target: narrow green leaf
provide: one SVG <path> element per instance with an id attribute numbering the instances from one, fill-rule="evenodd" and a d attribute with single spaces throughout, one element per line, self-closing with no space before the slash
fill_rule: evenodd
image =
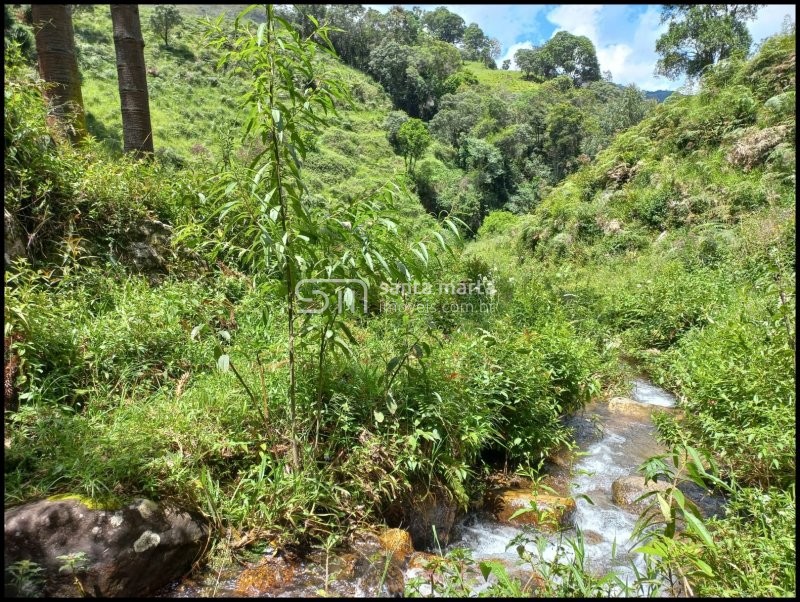
<path id="1" fill-rule="evenodd" d="M 696 533 L 700 537 L 704 544 L 710 548 L 714 548 L 715 546 L 713 539 L 701 520 L 690 513 L 684 513 L 684 517 L 692 532 Z"/>

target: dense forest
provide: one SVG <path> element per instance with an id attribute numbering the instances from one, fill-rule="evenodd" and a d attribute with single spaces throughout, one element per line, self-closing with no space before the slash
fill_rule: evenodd
<path id="1" fill-rule="evenodd" d="M 795 24 L 754 46 L 745 26 L 761 5 L 663 5 L 658 70 L 665 77 L 687 76 L 695 85 L 670 94 L 615 84 L 589 38 L 564 31 L 500 64 L 501 43 L 445 7 L 371 9 L 356 5 L 5 5 L 4 201 L 5 595 L 224 595 L 267 595 L 303 592 L 300 580 L 318 595 L 567 596 L 793 596 L 795 592 Z M 631 470 L 641 479 L 633 534 L 605 550 L 584 530 L 595 499 L 571 487 L 587 453 L 574 422 L 599 408 L 618 417 L 598 430 L 641 421 L 655 451 Z M 463 545 L 474 523 L 515 527 L 506 544 L 518 563 L 480 557 L 481 544 Z M 643 378 L 674 395 L 676 406 L 643 414 L 630 383 Z M 590 563 L 591 545 L 632 573 Z M 514 512 L 495 508 L 511 491 L 526 502 Z M 719 510 L 705 511 L 706 499 L 719 500 Z"/>

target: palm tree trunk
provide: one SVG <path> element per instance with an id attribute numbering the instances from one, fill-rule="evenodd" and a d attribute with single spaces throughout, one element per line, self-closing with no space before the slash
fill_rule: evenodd
<path id="1" fill-rule="evenodd" d="M 113 28 L 113 34 L 116 56 L 124 138 L 124 152 L 150 153 L 154 151 L 144 55 L 144 43 L 141 30 L 138 5 L 110 5 Z"/>
<path id="2" fill-rule="evenodd" d="M 42 5 L 34 4 L 31 6 L 40 74 L 45 81 L 53 85 L 46 90 L 47 97 L 54 106 L 54 112 L 61 121 L 71 125 L 70 137 L 74 142 L 84 137 L 86 133 L 86 123 L 80 81 L 80 76 L 76 56 L 71 11 L 68 5 Z"/>

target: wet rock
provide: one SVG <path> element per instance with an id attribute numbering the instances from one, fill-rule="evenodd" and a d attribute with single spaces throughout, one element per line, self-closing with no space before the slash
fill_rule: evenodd
<path id="1" fill-rule="evenodd" d="M 604 537 L 599 533 L 595 531 L 589 530 L 583 531 L 583 537 L 586 544 L 592 545 L 596 545 L 604 541 Z"/>
<path id="2" fill-rule="evenodd" d="M 206 545 L 208 533 L 206 526 L 187 513 L 163 508 L 149 500 L 136 500 L 128 506 L 113 510 L 91 508 L 91 503 L 76 497 L 39 501 L 11 508 L 5 512 L 4 565 L 6 569 L 16 561 L 32 561 L 43 569 L 44 585 L 42 593 L 46 595 L 81 596 L 80 586 L 89 596 L 110 597 L 147 595 L 187 573 Z M 15 585 L 5 582 L 6 595 L 14 595 Z M 71 557 L 75 571 L 59 570 L 71 561 L 65 557 Z"/>
<path id="3" fill-rule="evenodd" d="M 414 552 L 411 536 L 408 531 L 401 529 L 394 528 L 388 529 L 379 535 L 379 541 L 383 550 L 391 553 L 395 562 L 402 563 Z"/>
<path id="4" fill-rule="evenodd" d="M 409 559 L 408 566 L 409 569 L 425 569 L 436 562 L 442 558 L 437 555 L 425 552 L 414 552 Z"/>
<path id="5" fill-rule="evenodd" d="M 442 546 L 448 545 L 457 514 L 457 504 L 443 488 L 435 487 L 423 494 L 418 492 L 407 499 L 402 499 L 393 504 L 385 513 L 385 519 L 390 526 L 405 529 L 410 533 L 414 549 L 432 549 L 437 543 Z M 434 528 L 436 534 L 434 538 Z"/>
<path id="6" fill-rule="evenodd" d="M 291 584 L 294 576 L 294 567 L 282 558 L 270 558 L 256 566 L 245 569 L 236 580 L 235 593 L 242 596 L 259 596 L 273 594 Z"/>
<path id="7" fill-rule="evenodd" d="M 726 501 L 724 495 L 705 489 L 690 481 L 685 481 L 678 484 L 678 489 L 690 500 L 696 505 L 701 514 L 705 518 L 709 518 L 724 517 Z"/>
<path id="8" fill-rule="evenodd" d="M 612 483 L 612 499 L 615 504 L 635 512 L 641 512 L 655 502 L 655 497 L 651 496 L 642 500 L 636 501 L 640 496 L 652 491 L 657 491 L 664 492 L 673 486 L 670 483 L 661 481 L 656 482 L 650 481 L 645 485 L 645 479 L 641 476 L 631 475 L 633 476 L 623 477 L 616 480 Z"/>
<path id="9" fill-rule="evenodd" d="M 24 241 L 22 229 L 14 215 L 4 208 L 4 261 L 6 267 L 10 266 L 14 259 L 26 256 L 26 247 Z"/>
<path id="10" fill-rule="evenodd" d="M 640 403 L 630 398 L 624 397 L 614 397 L 608 401 L 608 408 L 610 412 L 638 418 L 649 418 L 655 408 L 651 405 Z"/>
<path id="11" fill-rule="evenodd" d="M 523 489 L 504 489 L 488 493 L 488 505 L 494 510 L 494 514 L 500 522 L 515 525 L 535 525 L 542 528 L 555 530 L 569 525 L 574 517 L 576 506 L 574 499 L 547 494 L 536 493 Z M 521 514 L 513 518 L 514 513 L 521 509 L 533 507 L 531 502 L 535 502 L 537 510 Z"/>

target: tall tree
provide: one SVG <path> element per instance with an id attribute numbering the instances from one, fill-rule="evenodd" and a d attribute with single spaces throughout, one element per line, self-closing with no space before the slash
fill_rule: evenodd
<path id="1" fill-rule="evenodd" d="M 546 77 L 550 78 L 562 75 L 568 75 L 576 86 L 601 79 L 600 69 L 594 45 L 587 36 L 576 36 L 565 31 L 560 31 L 542 46 L 542 51 Z"/>
<path id="2" fill-rule="evenodd" d="M 32 18 L 34 26 L 36 46 L 41 77 L 47 82 L 53 84 L 46 92 L 49 99 L 53 104 L 56 115 L 65 122 L 72 126 L 70 137 L 76 141 L 86 135 L 86 123 L 80 81 L 80 77 L 75 50 L 73 25 L 69 5 L 44 5 L 32 4 Z"/>
<path id="3" fill-rule="evenodd" d="M 142 37 L 138 5 L 110 5 L 113 29 L 113 34 L 116 56 L 124 138 L 124 152 L 150 153 L 154 151 L 144 55 L 144 42 Z"/>
<path id="4" fill-rule="evenodd" d="M 530 79 L 534 78 L 540 80 L 544 78 L 545 65 L 543 60 L 544 56 L 540 48 L 531 49 L 521 48 L 515 52 L 514 58 L 516 65 L 523 72 L 525 79 Z"/>
<path id="5" fill-rule="evenodd" d="M 462 36 L 462 42 L 465 53 L 466 60 L 481 60 L 484 50 L 488 40 L 483 31 L 477 23 L 472 23 L 466 27 Z"/>
<path id="6" fill-rule="evenodd" d="M 451 43 L 455 43 L 460 42 L 466 28 L 464 20 L 458 15 L 450 11 L 445 6 L 441 6 L 432 11 L 425 12 L 422 18 L 422 22 L 432 36 L 440 40 Z"/>
<path id="7" fill-rule="evenodd" d="M 698 77 L 706 67 L 735 54 L 746 55 L 753 41 L 744 22 L 755 18 L 758 9 L 763 5 L 751 4 L 700 5 L 663 5 L 662 10 L 661 23 L 669 22 L 668 30 L 656 41 L 656 51 L 661 57 L 657 64 L 656 73 L 671 79 L 676 79 L 684 74 L 690 78 Z"/>
<path id="8" fill-rule="evenodd" d="M 150 17 L 150 26 L 153 31 L 164 40 L 165 47 L 169 48 L 169 34 L 172 29 L 180 26 L 183 22 L 182 15 L 175 5 L 157 5 Z"/>

